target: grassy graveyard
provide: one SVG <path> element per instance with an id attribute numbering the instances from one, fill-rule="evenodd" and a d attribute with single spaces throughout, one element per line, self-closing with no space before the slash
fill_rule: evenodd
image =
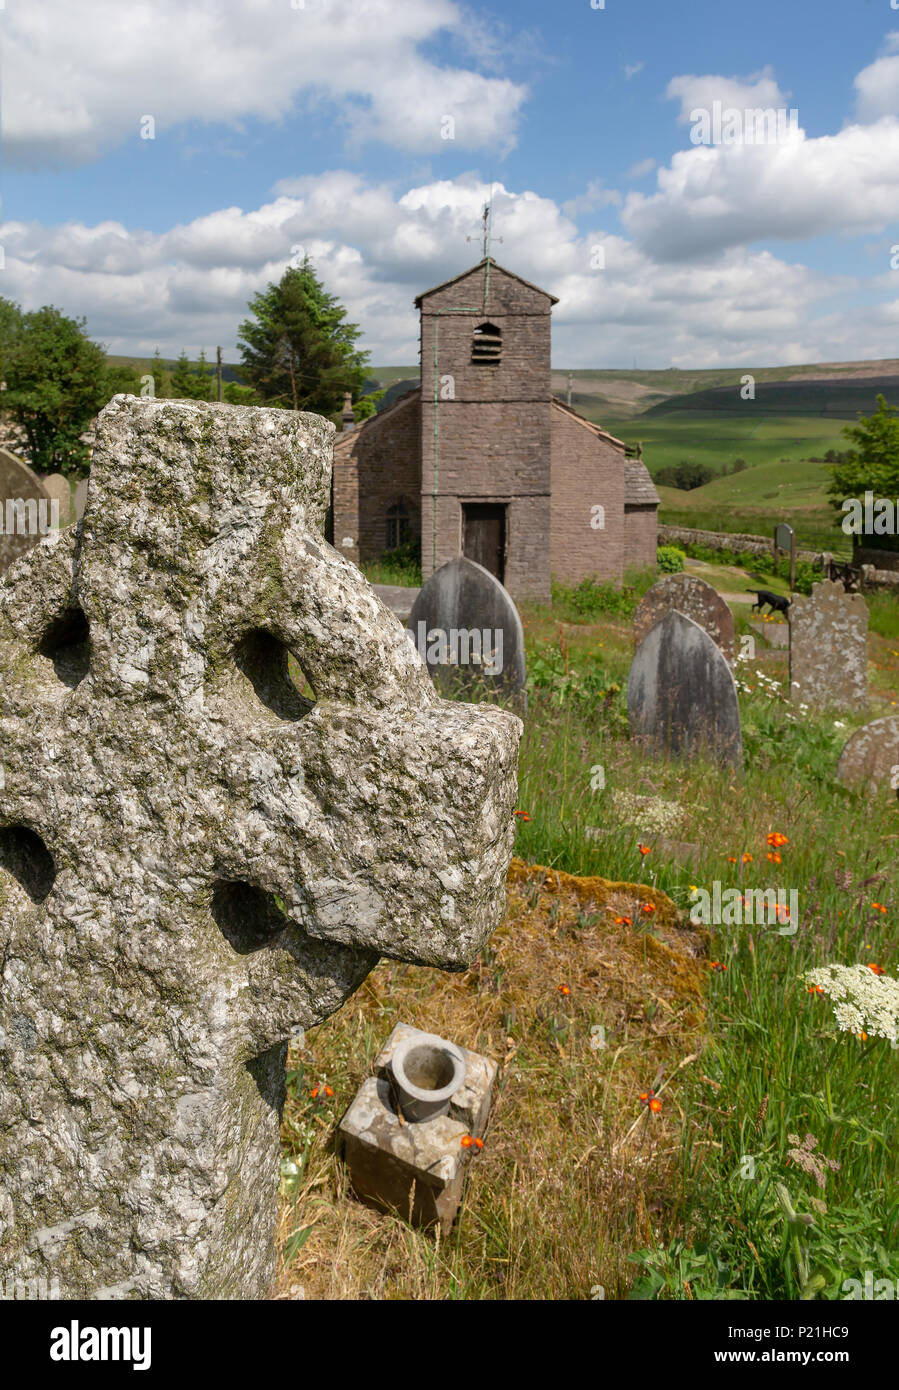
<path id="1" fill-rule="evenodd" d="M 642 574 L 621 591 L 588 585 L 555 592 L 552 606 L 522 606 L 528 649 L 529 707 L 521 753 L 518 830 L 505 919 L 474 967 L 458 976 L 384 961 L 343 1009 L 292 1049 L 283 1136 L 282 1298 L 301 1285 L 307 1298 L 616 1299 L 835 1299 L 850 1278 L 899 1278 L 899 1196 L 895 1110 L 899 1052 L 871 1030 L 839 1031 L 831 1000 L 805 978 L 811 968 L 840 963 L 897 977 L 895 915 L 899 908 L 899 804 L 872 805 L 834 782 L 838 754 L 853 728 L 899 705 L 899 606 L 890 597 L 870 599 L 868 716 L 815 716 L 786 700 L 786 657 L 756 641 L 755 657 L 737 663 L 746 768 L 739 775 L 693 760 L 686 764 L 639 757 L 628 741 L 625 695 L 634 605 L 654 576 Z M 464 1206 L 449 1238 L 442 1241 L 354 1201 L 334 1152 L 334 1127 L 398 1018 L 476 1049 L 501 1062 L 492 1119 L 483 1151 L 470 1157 Z M 726 887 L 799 889 L 798 921 L 778 927 L 696 927 L 689 922 L 691 887 L 717 881 Z M 750 606 L 735 604 L 738 651 L 748 627 Z M 722 573 L 717 588 L 738 593 L 733 576 Z"/>

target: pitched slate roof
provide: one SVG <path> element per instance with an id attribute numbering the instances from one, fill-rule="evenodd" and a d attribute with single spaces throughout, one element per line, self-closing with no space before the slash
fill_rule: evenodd
<path id="1" fill-rule="evenodd" d="M 625 463 L 625 505 L 659 506 L 660 500 L 648 470 L 640 459 L 627 459 Z"/>

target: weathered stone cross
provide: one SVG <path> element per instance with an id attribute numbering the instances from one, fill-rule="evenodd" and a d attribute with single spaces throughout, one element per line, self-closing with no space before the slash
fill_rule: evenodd
<path id="1" fill-rule="evenodd" d="M 331 425 L 318 417 L 282 411 L 115 397 L 100 418 L 86 513 L 79 529 L 50 535 L 13 567 L 0 587 L 0 1278 L 59 1280 L 62 1297 L 264 1297 L 274 1276 L 278 1138 L 287 1036 L 328 1017 L 358 986 L 380 956 L 458 970 L 473 958 L 499 918 L 512 839 L 519 722 L 503 710 L 442 702 L 400 627 L 355 567 L 321 539 L 329 487 Z M 288 674 L 287 651 L 294 654 L 316 698 L 304 700 Z"/>

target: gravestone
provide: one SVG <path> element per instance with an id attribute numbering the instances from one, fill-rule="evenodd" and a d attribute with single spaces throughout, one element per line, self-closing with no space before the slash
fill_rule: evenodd
<path id="1" fill-rule="evenodd" d="M 84 525 L 49 534 L 0 587 L 0 1276 L 58 1280 L 63 1298 L 252 1298 L 265 1296 L 275 1272 L 279 1131 L 288 1037 L 336 1011 L 381 956 L 459 970 L 481 949 L 503 910 L 513 835 L 519 721 L 505 710 L 442 702 L 400 628 L 357 569 L 324 541 L 333 425 L 317 416 L 287 411 L 117 396 L 101 414 Z M 288 652 L 300 665 L 316 698 L 305 699 L 288 673 Z"/>
<path id="2" fill-rule="evenodd" d="M 50 517 L 48 495 L 39 478 L 29 467 L 6 449 L 0 448 L 0 575 L 16 560 L 32 548 L 49 529 Z"/>
<path id="3" fill-rule="evenodd" d="M 655 753 L 703 755 L 734 766 L 742 765 L 742 743 L 738 700 L 733 674 L 717 643 L 696 623 L 677 610 L 670 610 L 647 632 L 636 653 L 628 678 L 628 716 L 632 736 Z"/>
<path id="4" fill-rule="evenodd" d="M 793 700 L 807 704 L 812 708 L 831 708 L 843 710 L 858 710 L 867 707 L 867 643 L 868 607 L 862 594 L 846 594 L 840 583 L 825 580 L 813 585 L 811 596 L 794 595 L 789 611 L 790 627 L 790 695 Z"/>
<path id="5" fill-rule="evenodd" d="M 729 662 L 733 662 L 734 648 L 734 617 L 729 607 L 712 586 L 693 575 L 680 573 L 664 576 L 647 591 L 636 610 L 634 618 L 634 630 L 635 646 L 639 646 L 648 632 L 668 611 L 675 610 L 682 613 L 706 631 L 717 644 Z"/>
<path id="6" fill-rule="evenodd" d="M 511 697 L 523 703 L 526 678 L 524 635 L 518 610 L 502 584 L 484 566 L 463 556 L 442 565 L 428 580 L 417 595 L 406 628 L 440 691 L 451 695 L 463 690 L 485 696 Z"/>
<path id="7" fill-rule="evenodd" d="M 62 474 L 56 473 L 42 479 L 43 486 L 49 497 L 58 503 L 58 526 L 63 527 L 68 525 L 71 519 L 72 510 L 71 491 L 69 481 Z"/>
<path id="8" fill-rule="evenodd" d="M 843 749 L 837 768 L 837 780 L 844 785 L 867 791 L 869 795 L 894 800 L 899 786 L 899 715 L 890 715 L 873 721 L 854 732 Z"/>

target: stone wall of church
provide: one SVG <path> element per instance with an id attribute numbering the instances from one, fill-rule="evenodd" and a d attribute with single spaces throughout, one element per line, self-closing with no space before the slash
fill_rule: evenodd
<path id="1" fill-rule="evenodd" d="M 552 489 L 551 566 L 553 578 L 565 584 L 575 584 L 592 574 L 602 581 L 618 581 L 623 573 L 626 549 L 624 515 L 625 476 L 623 453 L 598 438 L 590 429 L 562 410 L 553 410 L 552 415 Z"/>
<path id="2" fill-rule="evenodd" d="M 346 556 L 361 565 L 378 559 L 387 547 L 387 510 L 399 503 L 408 513 L 411 536 L 417 540 L 421 533 L 419 448 L 421 427 L 419 399 L 417 395 L 357 428 L 350 449 L 345 444 L 335 449 L 334 480 L 334 545 Z M 344 546 L 343 541 L 353 540 L 353 546 Z"/>

